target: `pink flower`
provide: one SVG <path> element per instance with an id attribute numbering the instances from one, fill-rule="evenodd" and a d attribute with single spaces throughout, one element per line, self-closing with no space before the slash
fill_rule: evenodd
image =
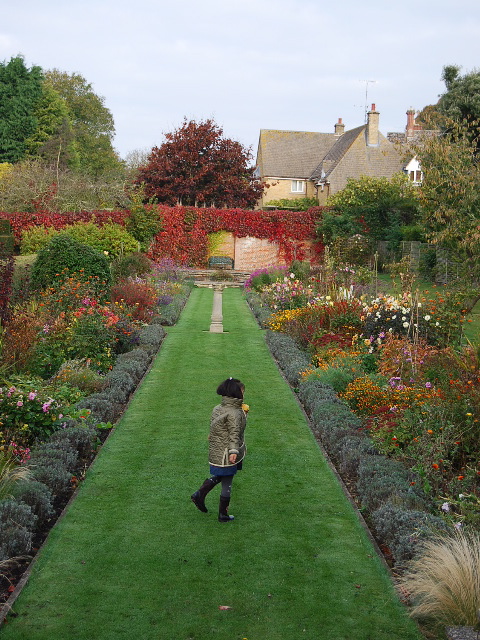
<path id="1" fill-rule="evenodd" d="M 16 406 L 18 407 L 22 407 L 23 405 L 23 401 L 20 400 L 18 401 Z"/>
<path id="2" fill-rule="evenodd" d="M 48 412 L 51 406 L 51 402 L 47 402 L 43 404 L 42 409 L 44 413 Z"/>
<path id="3" fill-rule="evenodd" d="M 28 395 L 28 400 L 34 400 L 36 398 L 37 394 L 36 392 L 30 392 Z"/>

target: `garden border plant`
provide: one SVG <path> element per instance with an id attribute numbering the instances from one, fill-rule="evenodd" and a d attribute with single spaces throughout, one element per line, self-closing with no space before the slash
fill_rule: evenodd
<path id="1" fill-rule="evenodd" d="M 372 530 L 387 560 L 398 568 L 404 566 L 421 550 L 423 541 L 448 530 L 444 519 L 433 515 L 431 501 L 421 488 L 421 482 L 416 482 L 415 475 L 398 462 L 379 453 L 369 435 L 364 431 L 360 420 L 336 393 L 332 387 L 313 377 L 302 379 L 300 372 L 308 366 L 309 359 L 291 337 L 266 330 L 266 340 L 271 352 L 289 383 L 298 394 L 298 398 L 310 419 L 313 431 L 349 489 Z M 247 292 L 246 298 L 259 324 L 263 326 L 271 313 L 258 294 Z"/>
<path id="2" fill-rule="evenodd" d="M 0 548 L 0 560 L 3 564 L 2 580 L 5 584 L 5 593 L 0 596 L 5 603 L 3 608 L 6 613 L 25 582 L 25 576 L 33 556 L 46 537 L 49 531 L 74 495 L 75 490 L 114 425 L 126 409 L 141 381 L 148 371 L 166 335 L 163 324 L 175 325 L 192 288 L 184 288 L 182 292 L 172 297 L 172 301 L 162 307 L 163 313 L 155 315 L 150 323 L 139 330 L 137 346 L 117 357 L 112 369 L 105 377 L 102 390 L 81 399 L 71 410 L 72 417 L 66 417 L 62 428 L 55 431 L 39 445 L 32 448 L 26 469 L 30 469 L 12 488 L 10 499 L 0 501 L 0 533 L 4 543 Z M 18 580 L 18 588 L 13 587 Z"/>

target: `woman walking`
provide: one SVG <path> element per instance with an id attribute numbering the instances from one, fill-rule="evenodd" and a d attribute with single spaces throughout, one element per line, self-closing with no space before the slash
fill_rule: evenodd
<path id="1" fill-rule="evenodd" d="M 244 436 L 248 406 L 243 404 L 245 385 L 239 380 L 232 377 L 223 381 L 217 389 L 217 394 L 223 397 L 220 405 L 215 406 L 212 412 L 210 423 L 209 442 L 209 460 L 211 477 L 207 478 L 199 489 L 192 494 L 191 499 L 198 509 L 203 512 L 208 512 L 205 502 L 206 496 L 217 484 L 221 483 L 221 488 L 218 521 L 227 523 L 235 518 L 227 514 L 230 501 L 231 489 L 234 475 L 242 468 L 242 462 L 246 452 Z"/>

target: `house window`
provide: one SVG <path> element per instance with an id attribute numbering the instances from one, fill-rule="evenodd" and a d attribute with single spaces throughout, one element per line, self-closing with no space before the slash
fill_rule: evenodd
<path id="1" fill-rule="evenodd" d="M 301 180 L 292 180 L 291 187 L 291 191 L 295 193 L 304 193 L 305 191 L 305 181 Z"/>
<path id="2" fill-rule="evenodd" d="M 423 180 L 422 170 L 416 170 L 414 171 L 410 171 L 409 176 L 411 181 L 415 184 L 421 184 Z"/>

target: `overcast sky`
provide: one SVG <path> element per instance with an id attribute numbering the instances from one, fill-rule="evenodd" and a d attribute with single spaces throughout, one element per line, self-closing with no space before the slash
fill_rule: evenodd
<path id="1" fill-rule="evenodd" d="M 116 129 L 114 145 L 123 158 L 130 151 L 150 148 L 163 142 L 163 134 L 180 126 L 184 118 L 200 120 L 213 118 L 227 136 L 256 151 L 261 128 L 330 132 L 340 116 L 348 129 L 364 124 L 366 104 L 376 103 L 382 133 L 405 130 L 407 109 L 435 103 L 444 89 L 441 77 L 443 65 L 458 64 L 464 73 L 480 67 L 480 0 L 419 0 L 404 2 L 385 0 L 340 0 L 328 3 L 315 0 L 93 0 L 24 0 L 4 2 L 0 16 L 0 61 L 22 53 L 27 65 L 81 74 L 105 100 L 105 106 L 112 112 Z"/>

